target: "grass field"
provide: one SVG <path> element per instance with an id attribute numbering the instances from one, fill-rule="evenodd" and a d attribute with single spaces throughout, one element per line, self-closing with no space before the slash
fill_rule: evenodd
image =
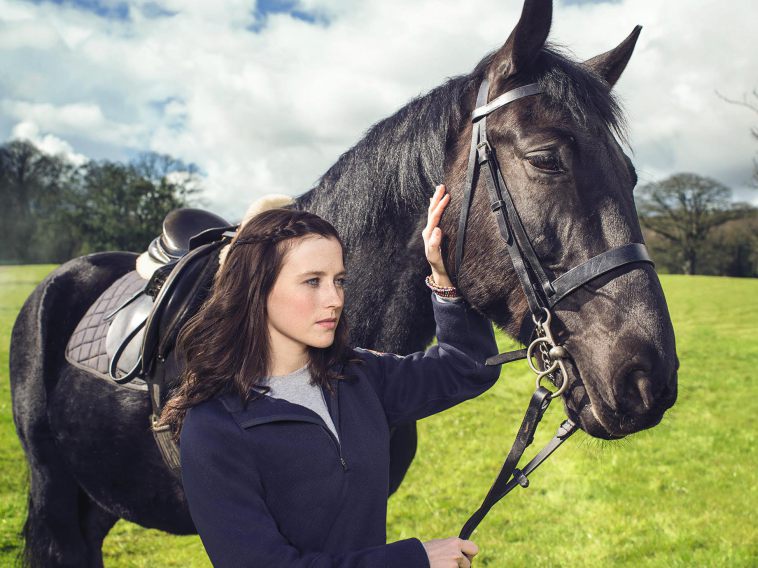
<path id="1" fill-rule="evenodd" d="M 578 433 L 535 473 L 529 490 L 517 489 L 495 508 L 471 538 L 481 547 L 474 566 L 758 566 L 758 531 L 755 434 L 758 409 L 755 367 L 758 362 L 758 280 L 705 277 L 661 276 L 674 323 L 680 362 L 678 402 L 658 427 L 619 442 L 603 443 Z M 400 490 L 389 502 L 388 541 L 416 536 L 423 540 L 455 536 L 470 513 L 478 506 L 500 466 L 516 430 L 534 383 L 524 363 L 506 367 L 498 384 L 482 396 L 420 423 L 418 455 Z M 0 566 L 11 565 L 21 544 L 18 535 L 26 513 L 26 466 L 12 420 L 8 372 L 8 348 L 12 324 L 25 298 L 52 266 L 0 267 Z M 198 537 L 178 537 L 119 521 L 104 543 L 105 566 L 210 566 Z M 536 444 L 547 442 L 563 417 L 559 403 L 548 411 Z M 503 348 L 508 340 L 497 334 Z"/>

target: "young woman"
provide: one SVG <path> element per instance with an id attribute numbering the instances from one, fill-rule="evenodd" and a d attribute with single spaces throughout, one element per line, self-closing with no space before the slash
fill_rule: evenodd
<path id="1" fill-rule="evenodd" d="M 484 366 L 485 358 L 498 352 L 491 324 L 456 295 L 441 260 L 439 219 L 450 198 L 441 185 L 430 200 L 428 222 L 422 233 L 432 275 L 428 277 L 437 329 L 438 345 L 405 357 L 348 346 L 343 306 L 345 277 L 344 250 L 336 230 L 327 221 L 307 212 L 274 209 L 259 214 L 240 229 L 228 252 L 208 300 L 180 334 L 179 347 L 186 361 L 181 385 L 164 410 L 163 422 L 171 424 L 180 443 L 183 484 L 191 515 L 211 561 L 215 566 L 384 568 L 467 567 L 479 548 L 471 541 L 451 538 L 421 542 L 416 537 L 386 544 L 386 510 L 389 480 L 389 438 L 392 425 L 417 420 L 479 395 L 495 383 L 500 368 Z"/>

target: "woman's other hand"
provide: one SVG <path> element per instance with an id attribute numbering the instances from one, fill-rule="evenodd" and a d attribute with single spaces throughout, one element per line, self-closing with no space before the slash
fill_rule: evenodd
<path id="1" fill-rule="evenodd" d="M 445 287 L 449 287 L 453 285 L 446 271 L 442 258 L 441 252 L 442 232 L 438 225 L 442 214 L 450 199 L 449 194 L 447 194 L 444 185 L 439 185 L 430 201 L 428 212 L 428 218 L 427 223 L 422 232 L 422 236 L 424 240 L 426 257 L 431 267 L 433 280 L 438 286 Z"/>
<path id="2" fill-rule="evenodd" d="M 434 540 L 422 543 L 426 551 L 429 558 L 430 568 L 470 568 L 472 559 L 479 551 L 478 546 L 473 542 L 469 540 L 465 540 L 455 537 L 450 538 Z"/>

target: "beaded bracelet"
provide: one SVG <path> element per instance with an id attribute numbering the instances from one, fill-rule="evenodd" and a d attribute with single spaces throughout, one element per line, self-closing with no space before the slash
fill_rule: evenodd
<path id="1" fill-rule="evenodd" d="M 437 295 L 446 298 L 456 298 L 460 296 L 455 286 L 448 287 L 441 287 L 436 284 L 433 280 L 431 275 L 428 275 L 425 280 L 426 285 Z"/>

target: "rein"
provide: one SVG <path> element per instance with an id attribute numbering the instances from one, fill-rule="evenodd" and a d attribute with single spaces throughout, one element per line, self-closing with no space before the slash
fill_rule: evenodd
<path id="1" fill-rule="evenodd" d="M 495 504 L 517 486 L 529 487 L 528 475 L 533 471 L 579 428 L 570 418 L 564 421 L 551 441 L 521 470 L 516 467 L 525 450 L 533 441 L 534 433 L 551 401 L 561 395 L 567 387 L 569 381 L 564 361 L 571 356 L 566 348 L 557 343 L 551 332 L 552 308 L 561 300 L 585 284 L 619 267 L 633 263 L 653 263 L 644 244 L 631 243 L 605 251 L 574 267 L 552 281 L 547 277 L 517 212 L 511 195 L 486 135 L 486 119 L 488 115 L 516 100 L 542 93 L 542 89 L 535 83 L 513 89 L 487 102 L 489 83 L 485 78 L 479 88 L 475 109 L 472 114 L 472 134 L 463 200 L 457 233 L 455 266 L 456 280 L 461 270 L 469 211 L 478 174 L 486 172 L 483 176 L 489 195 L 491 209 L 496 216 L 498 227 L 528 303 L 537 336 L 526 349 L 502 353 L 487 359 L 486 365 L 497 365 L 525 358 L 536 377 L 536 387 L 515 440 L 496 479 L 478 510 L 467 520 L 460 533 L 460 538 L 467 539 Z M 541 383 L 545 377 L 557 388 L 552 392 Z M 540 353 L 541 369 L 532 362 L 537 356 L 536 350 Z"/>

